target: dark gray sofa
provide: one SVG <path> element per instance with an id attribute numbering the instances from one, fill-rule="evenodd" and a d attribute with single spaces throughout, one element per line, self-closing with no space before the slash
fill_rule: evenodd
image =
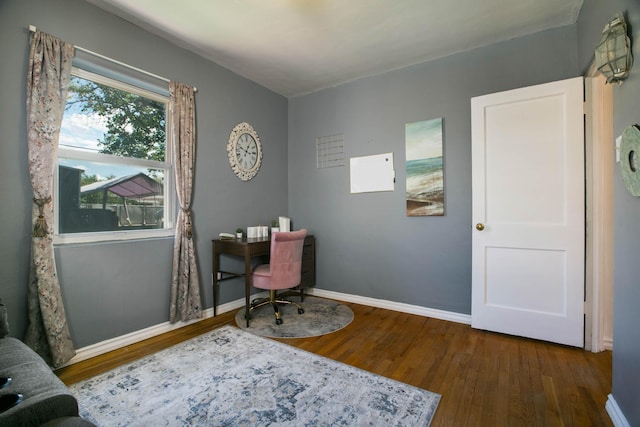
<path id="1" fill-rule="evenodd" d="M 77 401 L 42 358 L 20 340 L 8 336 L 8 326 L 5 306 L 0 299 L 0 377 L 11 377 L 11 383 L 0 390 L 0 395 L 20 393 L 24 396 L 22 402 L 0 413 L 0 426 L 6 427 L 51 426 L 93 426 L 93 424 L 79 417 Z"/>

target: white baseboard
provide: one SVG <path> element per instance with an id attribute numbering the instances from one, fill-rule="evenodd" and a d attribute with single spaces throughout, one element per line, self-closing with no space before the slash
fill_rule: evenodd
<path id="1" fill-rule="evenodd" d="M 603 346 L 604 350 L 607 350 L 612 351 L 613 349 L 613 339 L 605 336 L 604 338 L 603 336 Z"/>
<path id="2" fill-rule="evenodd" d="M 176 329 L 202 320 L 213 316 L 213 309 L 208 309 L 203 312 L 203 317 L 186 322 L 178 322 L 174 324 L 167 322 L 160 324 L 84 347 L 76 350 L 76 355 L 62 367 L 68 366 L 97 356 Z M 315 288 L 307 289 L 307 294 L 336 300 L 349 302 L 434 318 L 466 324 L 471 324 L 471 316 L 457 313 L 390 301 L 324 290 Z M 243 307 L 246 299 L 242 298 L 218 306 L 217 314 L 225 313 Z M 267 296 L 261 294 L 252 295 L 252 297 L 258 297 Z"/>
<path id="3" fill-rule="evenodd" d="M 314 288 L 309 288 L 307 294 L 326 298 L 349 302 L 396 311 L 444 320 L 471 325 L 471 316 L 469 315 L 419 306 L 379 299 L 348 294 Z"/>
<path id="4" fill-rule="evenodd" d="M 609 393 L 608 398 L 606 403 L 605 408 L 611 420 L 615 427 L 630 427 L 629 423 L 619 407 L 613 396 Z"/>
<path id="5" fill-rule="evenodd" d="M 202 318 L 193 320 L 186 322 L 178 322 L 174 324 L 166 322 L 127 334 L 84 347 L 76 350 L 76 355 L 63 366 L 68 366 L 91 358 L 141 341 L 179 328 L 202 320 L 213 316 L 213 309 L 211 308 L 204 311 Z M 221 314 L 245 306 L 245 299 L 241 298 L 218 306 L 217 314 Z"/>

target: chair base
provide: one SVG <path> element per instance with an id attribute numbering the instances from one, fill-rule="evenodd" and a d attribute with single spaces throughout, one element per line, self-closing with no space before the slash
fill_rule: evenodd
<path id="1" fill-rule="evenodd" d="M 299 297 L 301 303 L 304 302 L 304 296 L 305 298 L 304 289 L 301 285 L 294 288 L 289 289 L 282 293 L 281 296 L 285 296 L 286 298 L 291 297 Z"/>
<path id="2" fill-rule="evenodd" d="M 251 302 L 249 309 L 249 313 L 250 312 L 259 307 L 269 304 L 273 307 L 275 316 L 275 321 L 277 325 L 283 324 L 278 306 L 278 304 L 292 304 L 296 306 L 299 314 L 304 314 L 304 309 L 300 305 L 294 302 L 287 299 L 278 297 L 275 290 L 270 290 L 269 293 L 270 294 L 268 298 L 257 299 Z"/>

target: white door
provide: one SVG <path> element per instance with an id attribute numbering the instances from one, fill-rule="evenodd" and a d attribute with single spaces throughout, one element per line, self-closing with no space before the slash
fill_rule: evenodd
<path id="1" fill-rule="evenodd" d="M 473 203 L 472 274 L 472 327 L 581 347 L 583 346 L 585 206 L 583 87 L 582 77 L 477 97 L 471 100 L 472 118 L 472 181 Z"/>

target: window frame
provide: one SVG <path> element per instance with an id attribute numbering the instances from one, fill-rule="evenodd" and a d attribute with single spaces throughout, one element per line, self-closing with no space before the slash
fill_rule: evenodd
<path id="1" fill-rule="evenodd" d="M 143 240 L 156 238 L 173 237 L 175 233 L 176 198 L 173 157 L 174 143 L 172 130 L 172 118 L 170 112 L 170 97 L 138 86 L 134 83 L 128 83 L 97 73 L 73 66 L 71 74 L 75 76 L 164 103 L 166 114 L 165 121 L 166 131 L 165 162 L 159 161 L 119 156 L 64 146 L 58 144 L 58 148 L 55 161 L 54 179 L 52 193 L 54 220 L 54 227 L 53 244 L 60 245 L 74 243 L 87 243 L 130 240 Z M 144 168 L 158 169 L 164 172 L 163 192 L 164 204 L 164 228 L 148 229 L 67 233 L 59 234 L 59 158 L 103 163 L 113 165 L 134 166 Z"/>

